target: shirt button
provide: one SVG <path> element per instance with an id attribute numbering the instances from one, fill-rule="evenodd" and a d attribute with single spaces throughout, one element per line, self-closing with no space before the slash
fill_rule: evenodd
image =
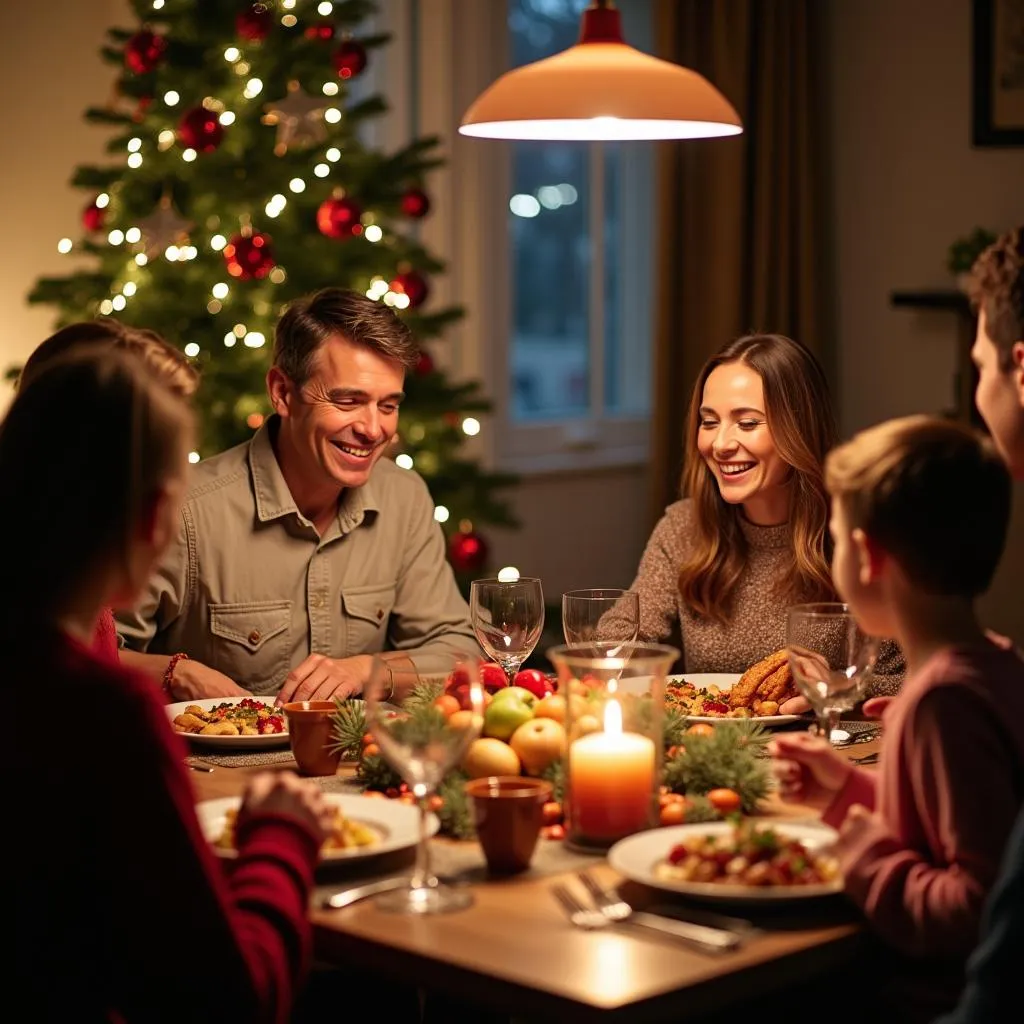
<path id="1" fill-rule="evenodd" d="M 252 644 L 257 644 L 261 638 L 261 634 L 259 630 L 253 629 L 250 633 L 248 637 L 248 641 Z"/>
<path id="2" fill-rule="evenodd" d="M 320 608 L 324 603 L 322 595 L 318 594 L 313 594 L 310 599 L 310 603 L 311 607 L 316 608 Z"/>

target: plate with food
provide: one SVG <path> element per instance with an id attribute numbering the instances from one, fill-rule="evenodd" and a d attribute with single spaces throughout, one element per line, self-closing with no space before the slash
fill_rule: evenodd
<path id="1" fill-rule="evenodd" d="M 669 676 L 666 681 L 666 700 L 684 712 L 689 721 L 713 724 L 722 719 L 737 718 L 751 718 L 766 726 L 779 726 L 801 721 L 799 714 L 780 714 L 779 709 L 787 701 L 797 696 L 786 650 L 781 650 L 758 662 L 743 673 L 687 673 Z"/>
<path id="2" fill-rule="evenodd" d="M 397 801 L 354 794 L 325 793 L 324 799 L 332 808 L 334 815 L 332 832 L 322 847 L 322 862 L 347 861 L 377 856 L 415 846 L 419 838 L 419 811 L 417 807 Z M 218 856 L 230 859 L 238 857 L 234 839 L 234 827 L 240 803 L 240 797 L 227 797 L 197 803 L 197 812 L 204 835 Z M 427 824 L 428 835 L 438 832 L 439 820 L 430 813 Z"/>
<path id="3" fill-rule="evenodd" d="M 609 864 L 624 877 L 648 886 L 710 901 L 749 902 L 776 902 L 815 898 L 835 894 L 844 888 L 836 859 L 829 852 L 838 834 L 827 826 L 814 822 L 767 822 L 745 819 L 737 823 L 715 822 L 660 828 L 638 833 L 615 844 L 608 853 Z"/>
<path id="4" fill-rule="evenodd" d="M 166 709 L 173 728 L 194 743 L 205 746 L 229 749 L 247 748 L 256 749 L 287 746 L 289 742 L 287 723 L 282 710 L 275 706 L 272 699 L 265 700 L 257 697 L 220 697 L 181 702 L 168 705 Z"/>

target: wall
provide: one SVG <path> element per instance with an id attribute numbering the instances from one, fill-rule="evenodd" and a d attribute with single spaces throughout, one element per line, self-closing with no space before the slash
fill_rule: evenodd
<path id="1" fill-rule="evenodd" d="M 955 317 L 947 313 L 919 313 L 891 309 L 888 298 L 890 291 L 949 287 L 954 283 L 943 265 L 950 242 L 980 224 L 998 232 L 1024 220 L 1024 149 L 973 149 L 970 144 L 970 3 L 963 0 L 837 0 L 828 5 L 829 96 L 837 306 L 836 314 L 842 423 L 845 433 L 886 418 L 919 411 L 938 412 L 953 406 L 958 333 Z M 1011 540 L 1000 574 L 983 606 L 990 624 L 1024 641 L 1024 486 L 1018 486 Z"/>
<path id="2" fill-rule="evenodd" d="M 21 359 L 52 330 L 55 313 L 48 307 L 28 307 L 25 298 L 39 276 L 64 274 L 75 268 L 74 257 L 58 255 L 56 244 L 62 236 L 78 237 L 81 230 L 81 211 L 89 197 L 67 184 L 77 164 L 104 161 L 107 130 L 87 124 L 81 116 L 88 105 L 102 106 L 110 99 L 115 70 L 101 61 L 98 53 L 109 25 L 134 23 L 123 0 L 50 0 L 46 3 L 0 3 L 0 96 L 4 96 L 4 142 L 0 173 L 4 228 L 4 272 L 0 278 L 0 370 Z M 6 406 L 10 389 L 2 384 L 0 404 Z"/>

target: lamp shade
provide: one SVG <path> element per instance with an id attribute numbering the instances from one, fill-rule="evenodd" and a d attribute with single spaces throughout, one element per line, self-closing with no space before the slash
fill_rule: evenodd
<path id="1" fill-rule="evenodd" d="M 618 11 L 601 5 L 584 11 L 580 41 L 560 54 L 508 71 L 484 91 L 468 109 L 458 131 L 467 136 L 512 140 L 578 141 L 659 140 L 728 136 L 742 133 L 742 123 L 733 106 L 699 73 L 641 52 L 623 41 Z"/>

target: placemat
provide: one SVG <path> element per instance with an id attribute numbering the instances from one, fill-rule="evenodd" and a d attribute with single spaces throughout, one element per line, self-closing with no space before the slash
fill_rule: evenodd
<path id="1" fill-rule="evenodd" d="M 211 765 L 221 767 L 252 767 L 284 763 L 294 760 L 290 748 L 259 751 L 242 750 L 231 753 L 214 754 L 198 753 L 190 755 L 185 759 L 187 764 Z"/>

